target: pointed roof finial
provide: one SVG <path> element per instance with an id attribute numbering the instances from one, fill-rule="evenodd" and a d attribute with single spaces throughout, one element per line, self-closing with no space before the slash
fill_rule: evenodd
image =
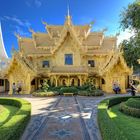
<path id="1" fill-rule="evenodd" d="M 68 2 L 67 9 L 67 17 L 70 17 L 70 13 L 69 4 Z"/>
<path id="2" fill-rule="evenodd" d="M 67 14 L 66 19 L 66 23 L 70 25 L 71 23 L 71 18 L 70 13 L 69 2 L 67 5 Z"/>

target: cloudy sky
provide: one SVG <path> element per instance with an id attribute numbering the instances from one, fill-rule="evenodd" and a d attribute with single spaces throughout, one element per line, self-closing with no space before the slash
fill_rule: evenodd
<path id="1" fill-rule="evenodd" d="M 18 48 L 17 40 L 15 36 L 14 37 L 14 33 L 18 33 L 22 36 L 29 36 L 31 35 L 29 31 L 31 27 L 34 31 L 38 31 L 45 32 L 45 30 L 44 26 L 41 21 L 45 21 L 49 24 L 56 24 L 60 25 L 64 23 L 66 12 L 67 14 L 67 6 L 69 2 L 70 10 L 70 14 L 72 15 L 72 19 L 74 24 L 86 24 L 92 22 L 90 21 L 95 21 L 95 23 L 92 30 L 94 31 L 98 31 L 103 29 L 106 28 L 108 29 L 106 33 L 106 35 L 114 35 L 119 32 L 120 32 L 119 24 L 120 18 L 120 14 L 124 7 L 127 7 L 128 4 L 133 2 L 135 0 L 0 0 L 0 18 L 2 26 L 3 35 L 5 47 L 9 57 L 11 57 L 11 50 L 12 46 L 15 46 L 15 48 Z M 127 38 L 132 34 L 127 31 L 125 32 L 120 34 L 119 41 L 119 43 L 122 39 Z"/>

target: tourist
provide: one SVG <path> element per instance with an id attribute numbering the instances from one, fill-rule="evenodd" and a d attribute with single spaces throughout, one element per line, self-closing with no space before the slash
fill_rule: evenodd
<path id="1" fill-rule="evenodd" d="M 13 94 L 13 95 L 16 94 L 16 86 L 14 82 L 12 86 Z"/>
<path id="2" fill-rule="evenodd" d="M 136 92 L 135 82 L 133 80 L 130 84 L 131 91 L 131 95 L 134 96 L 135 96 Z"/>
<path id="3" fill-rule="evenodd" d="M 17 93 L 19 94 L 20 93 L 22 89 L 22 85 L 21 82 L 18 82 L 17 85 Z"/>
<path id="4" fill-rule="evenodd" d="M 113 85 L 113 90 L 115 93 L 116 95 L 117 93 L 117 87 L 115 82 Z"/>
<path id="5" fill-rule="evenodd" d="M 118 94 L 120 91 L 120 87 L 118 83 L 117 85 L 116 81 L 114 84 L 113 82 L 113 91 L 116 93 L 114 94 Z"/>

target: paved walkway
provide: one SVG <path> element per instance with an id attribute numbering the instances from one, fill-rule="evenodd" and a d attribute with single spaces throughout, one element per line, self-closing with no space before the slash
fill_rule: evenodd
<path id="1" fill-rule="evenodd" d="M 30 121 L 21 139 L 22 140 L 101 140 L 101 137 L 97 122 L 97 105 L 102 99 L 107 98 L 111 96 L 93 97 L 79 97 L 81 96 L 66 97 L 60 96 L 56 97 L 38 98 L 27 96 L 19 96 L 17 97 L 23 98 L 31 102 L 32 106 L 32 116 Z M 116 95 L 119 96 L 123 96 L 121 95 Z"/>
<path id="2" fill-rule="evenodd" d="M 101 140 L 101 138 L 99 130 L 97 123 L 97 105 L 104 97 L 74 97 L 65 97 L 61 96 L 63 97 L 37 98 L 24 98 L 32 103 L 32 115 L 31 120 L 22 137 L 21 140 L 63 140 L 61 139 L 68 140 Z"/>

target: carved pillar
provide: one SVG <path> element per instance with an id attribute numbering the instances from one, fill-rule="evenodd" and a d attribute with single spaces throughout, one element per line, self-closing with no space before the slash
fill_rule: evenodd
<path id="1" fill-rule="evenodd" d="M 9 89 L 9 93 L 8 94 L 12 95 L 13 94 L 13 90 L 12 86 L 13 88 L 13 83 L 14 83 L 12 75 L 10 75 L 9 80 L 9 84 L 10 88 Z"/>
<path id="2" fill-rule="evenodd" d="M 54 76 L 55 84 L 56 88 L 58 85 L 58 81 L 60 76 L 56 75 Z"/>
<path id="3" fill-rule="evenodd" d="M 31 78 L 30 74 L 27 75 L 26 86 L 26 91 L 27 93 L 25 94 L 30 94 L 31 92 Z"/>
<path id="4" fill-rule="evenodd" d="M 70 86 L 70 76 L 68 76 L 67 82 L 68 84 L 66 85 Z"/>
<path id="5" fill-rule="evenodd" d="M 80 86 L 82 86 L 82 76 L 80 76 L 82 75 L 78 76 L 78 78 L 80 81 Z"/>

